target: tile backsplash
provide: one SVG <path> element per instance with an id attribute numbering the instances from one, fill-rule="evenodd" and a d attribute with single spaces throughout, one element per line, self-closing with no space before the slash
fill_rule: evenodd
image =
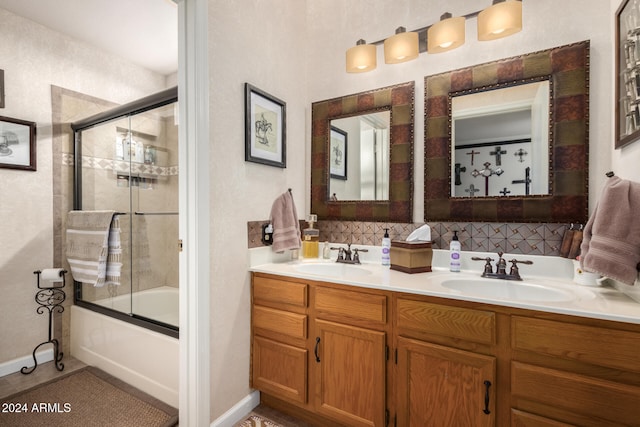
<path id="1" fill-rule="evenodd" d="M 434 248 L 447 249 L 454 230 L 460 230 L 458 234 L 463 250 L 483 252 L 501 252 L 541 255 L 558 256 L 564 233 L 570 224 L 522 223 L 489 223 L 467 222 L 438 222 L 429 224 Z M 381 245 L 385 227 L 389 229 L 389 234 L 392 240 L 405 240 L 412 231 L 424 225 L 424 223 L 390 223 L 347 221 L 321 221 L 317 225 L 320 232 L 320 241 L 329 241 L 333 243 L 348 243 L 366 245 Z M 262 246 L 261 235 L 262 224 L 268 223 L 268 220 L 248 222 L 248 247 L 252 248 Z M 307 225 L 301 220 L 301 229 Z"/>

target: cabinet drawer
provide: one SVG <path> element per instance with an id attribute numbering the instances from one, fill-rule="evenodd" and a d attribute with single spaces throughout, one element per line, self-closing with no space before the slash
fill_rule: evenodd
<path id="1" fill-rule="evenodd" d="M 307 284 L 298 282 L 263 277 L 254 275 L 253 280 L 253 302 L 257 304 L 266 305 L 271 305 L 276 304 L 304 308 L 308 306 L 308 288 Z"/>
<path id="2" fill-rule="evenodd" d="M 332 319 L 336 317 L 375 323 L 373 324 L 385 325 L 387 321 L 387 297 L 383 295 L 337 289 L 318 286 L 315 290 L 315 307 L 317 316 Z"/>
<path id="3" fill-rule="evenodd" d="M 296 338 L 307 339 L 307 315 L 293 313 L 261 306 L 254 306 L 252 312 L 253 327 L 267 330 Z"/>
<path id="4" fill-rule="evenodd" d="M 576 418 L 593 420 L 593 425 L 604 425 L 608 423 L 619 425 L 636 425 L 640 419 L 640 388 L 562 371 L 512 361 L 511 370 L 511 387 L 512 395 L 518 399 L 518 409 L 527 410 L 525 406 L 530 405 L 539 408 L 535 412 L 542 416 L 551 416 L 555 408 L 567 413 L 575 414 Z M 549 411 L 548 415 L 539 411 Z"/>
<path id="5" fill-rule="evenodd" d="M 307 350 L 284 344 L 261 337 L 254 337 L 252 351 L 252 386 L 261 391 L 283 398 L 302 403 L 307 403 L 307 389 L 306 385 L 308 377 L 307 366 Z"/>
<path id="6" fill-rule="evenodd" d="M 512 345 L 514 349 L 530 351 L 555 357 L 559 357 L 596 365 L 636 372 L 640 372 L 640 333 L 567 323 L 562 323 L 554 321 L 514 316 L 512 320 Z"/>
<path id="7" fill-rule="evenodd" d="M 461 339 L 477 343 L 488 344 L 495 344 L 495 313 L 491 312 L 436 304 L 401 298 L 397 298 L 397 324 L 400 334 L 408 332 L 411 336 L 411 331 L 423 334 L 434 334 L 442 336 Z"/>

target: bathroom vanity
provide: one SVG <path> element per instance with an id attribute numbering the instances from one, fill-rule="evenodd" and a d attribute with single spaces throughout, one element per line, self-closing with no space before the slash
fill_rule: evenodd
<path id="1" fill-rule="evenodd" d="M 495 284 L 470 271 L 457 274 L 435 268 L 433 273 L 407 274 L 376 265 L 344 266 L 319 261 L 310 263 L 301 261 L 263 264 L 252 267 L 252 386 L 261 391 L 261 400 L 266 404 L 321 425 L 370 426 L 451 425 L 496 426 L 638 425 L 640 410 L 640 305 L 611 288 L 585 288 L 562 278 L 540 277 L 506 285 L 526 292 L 505 293 Z M 563 270 L 551 265 L 544 269 Z"/>

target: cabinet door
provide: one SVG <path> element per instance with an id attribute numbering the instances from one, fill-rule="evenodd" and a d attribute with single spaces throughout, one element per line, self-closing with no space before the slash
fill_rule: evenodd
<path id="1" fill-rule="evenodd" d="M 385 426 L 385 384 L 386 344 L 385 333 L 321 320 L 315 322 L 316 330 L 316 343 L 314 356 L 316 375 L 316 411 L 343 424 L 355 427 L 364 426 Z"/>
<path id="2" fill-rule="evenodd" d="M 413 427 L 472 426 L 476 427 L 491 426 L 495 425 L 495 358 L 415 340 L 399 337 L 398 342 L 398 401 L 397 418 L 399 427 Z"/>
<path id="3" fill-rule="evenodd" d="M 307 350 L 299 348 L 258 336 L 254 336 L 252 352 L 252 386 L 259 390 L 281 398 L 288 399 L 304 404 L 307 400 Z"/>

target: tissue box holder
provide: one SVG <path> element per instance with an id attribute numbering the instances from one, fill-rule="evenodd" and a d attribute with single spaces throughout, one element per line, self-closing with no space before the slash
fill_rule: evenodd
<path id="1" fill-rule="evenodd" d="M 431 264 L 433 255 L 432 246 L 432 242 L 424 241 L 413 241 L 409 242 L 405 241 L 395 240 L 391 242 L 390 260 L 391 262 L 390 268 L 399 271 L 411 274 L 415 273 L 432 272 Z"/>

